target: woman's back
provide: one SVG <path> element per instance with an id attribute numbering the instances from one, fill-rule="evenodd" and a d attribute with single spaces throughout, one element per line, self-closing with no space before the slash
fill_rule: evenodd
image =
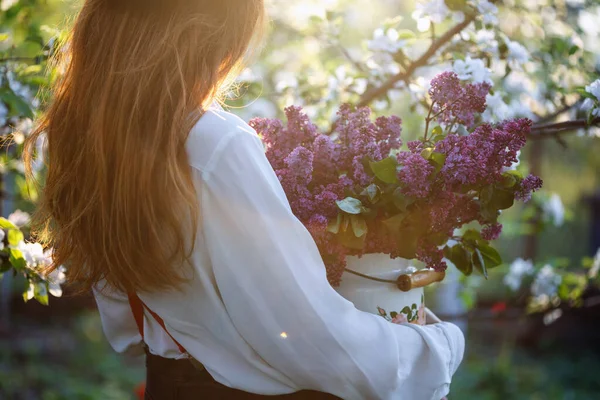
<path id="1" fill-rule="evenodd" d="M 324 266 L 315 244 L 307 230 L 293 215 L 281 186 L 266 158 L 260 140 L 249 126 L 234 115 L 215 107 L 206 112 L 190 133 L 187 149 L 201 209 L 201 221 L 193 257 L 194 268 L 182 289 L 159 293 L 138 293 L 143 302 L 163 319 L 168 332 L 222 384 L 250 392 L 265 394 L 283 394 L 305 389 L 321 390 L 346 399 L 402 398 L 413 399 L 443 397 L 462 356 L 464 343 L 460 330 L 449 324 L 421 327 L 391 324 L 377 316 L 361 312 L 335 292 L 327 282 Z M 130 313 L 126 295 L 116 294 L 108 298 L 96 292 L 106 333 L 115 348 L 120 351 L 140 339 L 130 314 L 129 332 L 123 329 L 123 317 Z M 169 358 L 181 356 L 177 347 L 154 320 L 146 314 L 146 340 L 151 352 Z"/>

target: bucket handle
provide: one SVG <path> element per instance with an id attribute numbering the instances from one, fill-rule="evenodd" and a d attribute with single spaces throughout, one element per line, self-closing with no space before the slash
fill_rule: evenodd
<path id="1" fill-rule="evenodd" d="M 445 271 L 436 271 L 431 269 L 421 270 L 413 273 L 400 275 L 396 280 L 383 279 L 374 277 L 346 268 L 345 271 L 364 278 L 375 281 L 395 284 L 402 292 L 407 292 L 413 289 L 424 287 L 436 282 L 441 282 L 445 277 Z"/>

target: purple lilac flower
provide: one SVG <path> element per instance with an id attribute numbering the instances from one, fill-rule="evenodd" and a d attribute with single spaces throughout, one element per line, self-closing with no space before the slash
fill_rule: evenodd
<path id="1" fill-rule="evenodd" d="M 411 197 L 420 198 L 426 197 L 430 193 L 431 187 L 431 182 L 429 178 L 434 170 L 433 166 L 419 154 L 405 152 L 401 152 L 397 154 L 397 159 L 400 165 L 400 170 L 398 173 L 398 177 L 403 186 L 403 193 Z"/>
<path id="2" fill-rule="evenodd" d="M 482 238 L 489 241 L 496 240 L 500 235 L 502 231 L 503 226 L 499 222 L 494 224 L 484 226 L 482 230 L 481 229 L 481 234 Z"/>
<path id="3" fill-rule="evenodd" d="M 368 231 L 362 250 L 346 248 L 325 228 L 339 213 L 336 201 L 349 196 L 360 197 L 363 190 L 375 181 L 365 161 L 379 161 L 401 147 L 402 120 L 397 117 L 381 117 L 372 122 L 369 108 L 354 109 L 347 104 L 340 108 L 332 134 L 321 134 L 300 107 L 288 107 L 285 111 L 288 121 L 285 125 L 279 120 L 257 119 L 250 122 L 266 144 L 266 154 L 277 175 L 288 198 L 293 212 L 305 225 L 315 240 L 327 267 L 328 280 L 334 285 L 339 284 L 346 264 L 346 256 L 373 253 L 384 253 L 394 257 L 399 256 L 396 238 L 382 227 L 382 220 L 390 217 L 390 210 L 372 208 L 380 214 L 367 221 Z M 441 271 L 446 268 L 441 250 L 429 240 L 433 238 L 451 237 L 455 229 L 473 221 L 479 221 L 483 226 L 481 233 L 484 239 L 493 240 L 501 233 L 502 225 L 489 223 L 481 215 L 480 200 L 469 193 L 503 181 L 503 172 L 517 160 L 517 152 L 524 147 L 532 122 L 523 118 L 494 125 L 482 124 L 464 137 L 452 133 L 434 145 L 434 151 L 445 155 L 444 165 L 439 171 L 421 155 L 426 143 L 419 140 L 406 143 L 410 151 L 399 151 L 396 156 L 399 164 L 398 176 L 403 193 L 415 202 L 405 223 L 419 234 L 416 257 L 431 267 Z M 446 123 L 458 122 L 470 126 L 474 123 L 476 114 L 486 110 L 485 98 L 490 89 L 488 84 L 466 84 L 449 72 L 437 76 L 432 83 L 430 93 L 440 120 Z M 541 187 L 541 179 L 529 175 L 519 183 L 515 198 L 529 200 L 531 192 Z"/>
<path id="4" fill-rule="evenodd" d="M 522 201 L 526 202 L 530 200 L 533 192 L 541 188 L 544 182 L 538 177 L 530 174 L 530 175 L 523 179 L 520 185 L 519 189 L 516 193 L 515 198 Z"/>
<path id="5" fill-rule="evenodd" d="M 421 261 L 425 263 L 427 267 L 432 268 L 437 271 L 444 271 L 447 269 L 447 265 L 445 261 L 443 261 L 443 251 L 433 244 L 429 243 L 425 241 L 421 240 L 417 249 L 417 258 Z"/>
<path id="6" fill-rule="evenodd" d="M 433 102 L 441 106 L 444 106 L 453 102 L 463 96 L 463 89 L 460 83 L 460 80 L 455 72 L 446 71 L 439 74 L 433 78 L 430 84 L 429 94 Z"/>
<path id="7" fill-rule="evenodd" d="M 475 119 L 475 114 L 484 112 L 486 108 L 486 97 L 492 87 L 487 83 L 480 83 L 463 85 L 456 74 L 452 72 L 443 72 L 435 77 L 432 81 L 429 93 L 433 103 L 433 110 L 434 114 L 439 116 L 439 121 L 446 124 L 460 123 L 468 127 L 473 126 Z"/>
<path id="8" fill-rule="evenodd" d="M 313 165 L 313 161 L 314 157 L 312 152 L 303 146 L 298 146 L 283 160 L 290 173 L 294 175 L 300 182 L 307 184 L 312 181 Z"/>

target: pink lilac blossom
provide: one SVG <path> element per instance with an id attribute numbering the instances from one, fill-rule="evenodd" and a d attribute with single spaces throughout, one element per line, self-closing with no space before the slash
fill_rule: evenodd
<path id="1" fill-rule="evenodd" d="M 494 223 L 496 224 L 487 225 L 482 228 L 481 233 L 482 238 L 489 241 L 496 240 L 500 235 L 502 231 L 503 226 L 498 223 Z"/>
<path id="2" fill-rule="evenodd" d="M 473 125 L 475 121 L 475 114 L 484 112 L 486 108 L 486 98 L 492 86 L 487 83 L 463 84 L 455 72 L 445 72 L 436 76 L 431 82 L 429 94 L 433 102 L 433 110 L 434 116 L 438 116 L 439 121 L 447 124 L 458 123 L 469 127 Z"/>
<path id="3" fill-rule="evenodd" d="M 467 135 L 448 134 L 434 143 L 425 139 L 407 142 L 408 150 L 401 150 L 402 119 L 395 116 L 377 118 L 373 123 L 370 109 L 341 106 L 331 133 L 325 135 L 312 123 L 300 107 L 286 107 L 287 124 L 273 119 L 254 119 L 249 123 L 261 136 L 266 146 L 266 155 L 274 169 L 290 202 L 292 210 L 313 236 L 326 265 L 328 279 L 333 286 L 338 285 L 345 268 L 347 256 L 383 252 L 394 258 L 411 250 L 415 257 L 436 270 L 444 270 L 446 266 L 440 244 L 465 224 L 476 221 L 482 225 L 481 235 L 484 240 L 495 240 L 500 234 L 503 226 L 494 219 L 494 211 L 483 214 L 480 192 L 486 188 L 503 182 L 506 169 L 516 162 L 518 152 L 525 144 L 532 125 L 531 120 L 521 119 L 506 121 L 496 125 L 484 124 L 475 127 L 475 115 L 486 110 L 485 100 L 490 88 L 488 84 L 465 84 L 451 71 L 436 76 L 431 84 L 432 116 L 443 124 L 463 123 L 471 132 Z M 346 247 L 327 227 L 336 220 L 340 211 L 336 202 L 350 196 L 362 200 L 370 207 L 371 216 L 366 221 L 367 231 L 360 249 Z M 371 206 L 362 191 L 374 184 L 381 190 L 392 188 L 390 194 L 397 189 L 409 201 L 404 210 L 408 215 L 403 221 L 402 234 L 409 232 L 416 245 L 415 249 L 398 248 L 397 234 L 384 227 L 384 221 L 398 213 L 397 209 L 390 209 L 389 201 L 382 207 Z M 394 152 L 397 165 L 397 185 L 378 181 L 369 164 L 389 157 Z M 531 175 L 517 182 L 514 193 L 516 199 L 529 200 L 532 191 L 540 189 L 542 181 Z M 426 156 L 438 152 L 438 163 Z"/>
<path id="4" fill-rule="evenodd" d="M 443 250 L 425 240 L 421 239 L 419 242 L 416 255 L 418 259 L 426 263 L 428 267 L 435 269 L 437 271 L 444 271 L 447 267 L 447 265 L 443 258 L 444 257 Z"/>
<path id="5" fill-rule="evenodd" d="M 428 179 L 435 168 L 425 159 L 420 154 L 408 152 L 401 152 L 397 154 L 397 159 L 400 166 L 399 168 L 398 177 L 403 184 L 402 192 L 406 195 L 418 198 L 423 198 L 428 196 L 431 190 L 431 181 Z"/>
<path id="6" fill-rule="evenodd" d="M 544 182 L 538 177 L 533 175 L 529 175 L 522 181 L 520 189 L 517 192 L 515 198 L 522 201 L 526 202 L 531 199 L 532 192 L 537 190 L 541 188 Z"/>

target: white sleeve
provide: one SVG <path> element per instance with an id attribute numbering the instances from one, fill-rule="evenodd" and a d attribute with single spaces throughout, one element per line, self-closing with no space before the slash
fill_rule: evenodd
<path id="1" fill-rule="evenodd" d="M 134 318 L 127 296 L 123 293 L 114 289 L 107 285 L 105 281 L 101 281 L 97 285 L 93 287 L 93 293 L 100 313 L 102 325 L 104 333 L 112 348 L 119 353 L 126 353 L 130 355 L 140 355 L 144 353 L 143 346 L 143 342 Z"/>
<path id="2" fill-rule="evenodd" d="M 357 310 L 352 303 L 340 296 L 328 283 L 324 264 L 314 241 L 305 227 L 293 214 L 279 181 L 265 156 L 262 144 L 257 136 L 244 131 L 225 137 L 203 172 L 202 209 L 204 234 L 217 285 L 228 313 L 237 329 L 250 346 L 269 364 L 287 376 L 301 388 L 328 392 L 345 399 L 428 399 L 439 400 L 448 393 L 451 378 L 463 358 L 464 336 L 456 326 L 446 323 L 424 326 L 391 324 L 379 316 Z"/>

